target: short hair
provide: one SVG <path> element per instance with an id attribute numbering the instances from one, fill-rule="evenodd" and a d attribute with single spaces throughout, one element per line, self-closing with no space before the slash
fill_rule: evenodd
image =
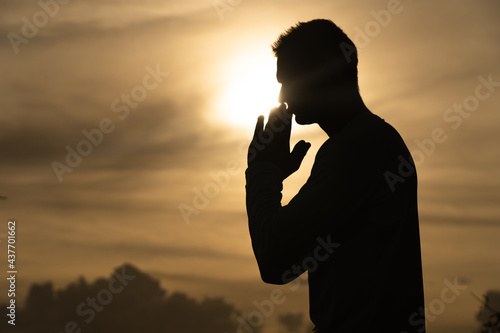
<path id="1" fill-rule="evenodd" d="M 345 81 L 358 84 L 358 75 L 357 68 L 358 60 L 356 47 L 350 38 L 335 24 L 331 20 L 323 19 L 317 19 L 306 22 L 301 22 L 282 33 L 272 46 L 275 57 L 279 58 L 280 56 L 285 55 L 292 58 L 309 70 L 319 69 L 325 66 L 330 66 L 333 70 L 336 76 Z"/>

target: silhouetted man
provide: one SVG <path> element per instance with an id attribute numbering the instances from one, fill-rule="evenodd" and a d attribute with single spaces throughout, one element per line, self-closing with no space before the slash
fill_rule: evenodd
<path id="1" fill-rule="evenodd" d="M 273 46 L 277 61 L 277 79 L 282 85 L 280 97 L 281 106 L 272 110 L 265 126 L 263 116 L 259 117 L 248 155 L 248 168 L 246 172 L 247 208 L 252 245 L 263 281 L 273 284 L 285 284 L 295 279 L 308 269 L 311 319 L 318 333 L 371 332 L 425 332 L 423 289 L 417 203 L 417 178 L 411 155 L 397 131 L 382 119 L 369 111 L 360 97 L 357 78 L 357 53 L 354 44 L 333 22 L 326 20 L 315 20 L 294 26 L 280 36 Z M 318 152 L 309 179 L 287 206 L 281 206 L 282 181 L 298 169 L 311 144 L 300 140 L 290 153 L 290 135 L 292 114 L 299 125 L 317 123 L 330 136 Z"/>

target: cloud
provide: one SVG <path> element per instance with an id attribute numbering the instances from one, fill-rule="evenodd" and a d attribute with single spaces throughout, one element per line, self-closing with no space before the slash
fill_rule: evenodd
<path id="1" fill-rule="evenodd" d="M 93 251 L 97 253 L 108 253 L 109 255 L 113 255 L 117 253 L 129 252 L 129 257 L 140 258 L 146 258 L 151 259 L 156 257 L 173 259 L 171 258 L 194 258 L 208 260 L 218 260 L 222 259 L 226 260 L 247 261 L 253 261 L 252 257 L 248 255 L 218 251 L 204 247 L 192 247 L 172 246 L 165 244 L 146 244 L 138 243 L 134 244 L 129 242 L 124 242 L 115 244 L 105 243 L 99 243 L 91 245 Z M 78 241 L 73 240 L 69 242 L 63 242 L 62 244 L 64 247 L 64 243 L 68 246 L 72 244 L 77 246 L 80 245 Z M 88 245 L 88 242 L 81 242 L 81 245 Z"/>
<path id="2" fill-rule="evenodd" d="M 218 21 L 207 21 L 204 8 L 179 15 L 142 17 L 117 27 L 104 26 L 93 22 L 59 22 L 46 26 L 41 34 L 24 46 L 28 52 L 7 56 L 12 60 L 1 85 L 7 91 L 5 102 L 8 106 L 2 117 L 0 136 L 0 146 L 7 165 L 28 169 L 44 168 L 54 160 L 63 163 L 68 153 L 66 146 L 76 149 L 77 143 L 86 139 L 81 130 L 91 130 L 99 126 L 99 121 L 104 118 L 112 119 L 115 130 L 105 136 L 103 141 L 82 164 L 88 175 L 97 170 L 153 169 L 186 166 L 201 166 L 196 160 L 203 160 L 208 164 L 214 148 L 207 143 L 222 135 L 216 130 L 207 128 L 205 117 L 201 114 L 206 112 L 206 96 L 201 96 L 198 88 L 186 81 L 201 65 L 195 56 L 186 53 L 195 32 L 204 31 Z M 164 71 L 171 73 L 159 87 L 149 93 L 146 99 L 123 120 L 110 108 L 111 103 L 142 82 L 146 74 L 145 67 L 159 66 Z M 189 64 L 179 65 L 182 59 L 193 59 Z M 129 41 L 141 41 L 140 45 L 133 45 Z M 10 31 L 12 27 L 4 27 L 4 32 Z M 109 3 L 102 6 L 110 11 Z"/>

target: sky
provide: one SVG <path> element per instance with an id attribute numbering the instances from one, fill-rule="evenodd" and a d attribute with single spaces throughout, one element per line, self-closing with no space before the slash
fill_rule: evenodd
<path id="1" fill-rule="evenodd" d="M 275 80 L 275 63 L 270 46 L 282 31 L 299 22 L 323 17 L 335 21 L 359 48 L 359 82 L 361 95 L 369 109 L 396 127 L 415 158 L 419 180 L 419 208 L 426 305 L 434 306 L 428 332 L 470 332 L 476 327 L 475 316 L 481 306 L 475 297 L 500 288 L 500 152 L 499 147 L 500 57 L 500 2 L 492 0 L 311 1 L 215 0 L 126 1 L 122 0 L 23 1 L 5 0 L 0 3 L 1 59 L 0 168 L 0 239 L 5 247 L 8 220 L 16 220 L 16 259 L 18 267 L 18 301 L 22 305 L 30 284 L 51 281 L 60 289 L 81 276 L 90 280 L 109 275 L 114 268 L 129 262 L 159 280 L 165 289 L 181 291 L 198 298 L 220 296 L 248 313 L 279 288 L 287 297 L 266 320 L 263 332 L 278 333 L 279 315 L 288 312 L 308 313 L 306 281 L 297 289 L 267 285 L 260 280 L 248 233 L 244 199 L 244 176 L 246 152 L 258 114 L 266 114 L 276 103 L 280 85 Z M 291 199 L 308 177 L 317 150 L 327 137 L 317 125 L 292 125 L 292 143 L 303 139 L 313 144 L 299 171 L 284 182 L 283 205 Z M 464 288 L 453 302 L 438 308 L 446 283 L 456 283 Z M 2 302 L 7 293 L 0 292 Z M 6 281 L 0 287 L 7 291 Z"/>

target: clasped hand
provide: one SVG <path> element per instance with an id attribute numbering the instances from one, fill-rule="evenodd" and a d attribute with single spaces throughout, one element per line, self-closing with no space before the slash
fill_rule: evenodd
<path id="1" fill-rule="evenodd" d="M 272 162 L 278 166 L 281 172 L 282 181 L 299 169 L 301 163 L 311 145 L 303 140 L 299 141 L 290 153 L 290 137 L 291 131 L 292 115 L 286 108 L 285 104 L 281 104 L 280 107 L 273 108 L 270 113 L 267 124 L 264 127 L 264 117 L 259 115 L 253 138 L 248 151 L 248 166 L 264 161 Z"/>

